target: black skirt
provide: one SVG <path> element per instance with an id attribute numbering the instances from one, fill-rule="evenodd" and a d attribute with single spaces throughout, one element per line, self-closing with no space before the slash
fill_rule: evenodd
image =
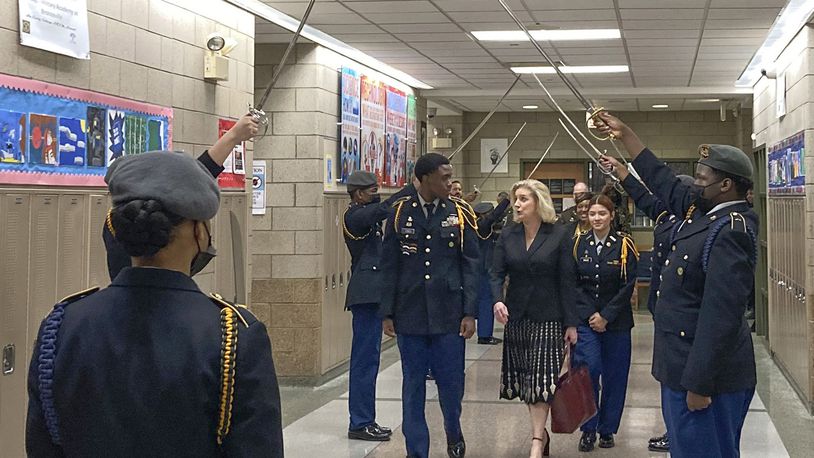
<path id="1" fill-rule="evenodd" d="M 564 358 L 563 324 L 558 321 L 537 322 L 524 319 L 519 321 L 509 321 L 505 327 L 501 380 L 500 399 L 519 399 L 528 404 L 543 402 L 550 403 L 553 399 L 559 374 Z"/>

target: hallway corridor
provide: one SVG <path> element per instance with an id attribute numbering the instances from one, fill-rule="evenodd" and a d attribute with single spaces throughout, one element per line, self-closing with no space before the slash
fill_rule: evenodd
<path id="1" fill-rule="evenodd" d="M 286 456 L 296 458 L 323 456 L 342 458 L 374 457 L 379 458 L 401 457 L 405 456 L 404 439 L 401 429 L 401 368 L 396 347 L 392 346 L 383 352 L 377 392 L 377 422 L 394 429 L 393 440 L 381 443 L 348 440 L 346 436 L 347 422 L 347 373 L 319 387 L 282 387 Z M 466 348 L 466 389 L 463 405 L 462 425 L 467 444 L 467 457 L 527 457 L 531 439 L 529 432 L 527 411 L 520 403 L 499 400 L 497 395 L 502 346 L 477 345 L 472 338 Z M 755 338 L 759 385 L 744 427 L 741 451 L 743 457 L 767 457 L 806 456 L 814 440 L 814 422 L 801 409 L 789 408 L 789 394 L 795 397 L 775 366 L 769 358 L 761 339 Z M 647 439 L 663 432 L 659 400 L 659 387 L 650 374 L 653 325 L 648 314 L 636 314 L 637 325 L 633 330 L 633 356 L 625 410 L 615 448 L 583 453 L 577 451 L 579 432 L 569 435 L 552 435 L 551 456 L 638 457 L 666 457 L 667 454 L 649 452 L 646 447 Z M 441 415 L 434 383 L 428 382 L 427 418 L 431 434 L 431 456 L 447 456 Z M 789 429 L 779 434 L 770 413 L 782 415 Z M 775 402 L 777 411 L 770 412 L 764 399 L 777 399 L 776 393 L 785 393 Z M 796 451 L 785 447 L 781 435 L 797 447 Z"/>

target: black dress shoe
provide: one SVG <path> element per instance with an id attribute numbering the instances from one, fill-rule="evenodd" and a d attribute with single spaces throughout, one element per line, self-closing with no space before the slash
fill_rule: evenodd
<path id="1" fill-rule="evenodd" d="M 348 438 L 352 439 L 370 441 L 390 441 L 390 434 L 385 433 L 373 425 L 369 425 L 362 428 L 348 431 Z"/>
<path id="2" fill-rule="evenodd" d="M 496 345 L 502 342 L 502 339 L 491 337 L 480 337 L 479 336 L 477 344 L 492 345 Z"/>
<path id="3" fill-rule="evenodd" d="M 599 442 L 599 444 L 598 444 L 600 448 L 612 448 L 616 445 L 615 444 L 614 438 L 612 434 L 608 434 L 610 435 L 600 435 Z"/>
<path id="4" fill-rule="evenodd" d="M 449 458 L 465 458 L 466 446 L 465 442 L 462 438 L 460 441 L 454 444 L 448 444 L 448 454 Z"/>
<path id="5" fill-rule="evenodd" d="M 392 431 L 390 428 L 382 426 L 374 422 L 371 426 L 372 426 L 377 430 L 389 436 L 392 435 Z"/>
<path id="6" fill-rule="evenodd" d="M 648 440 L 648 444 L 650 444 L 663 441 L 664 440 L 667 438 L 667 433 L 665 432 L 664 434 L 660 436 L 652 437 Z"/>
<path id="7" fill-rule="evenodd" d="M 579 442 L 579 451 L 584 452 L 589 452 L 594 450 L 596 439 L 596 432 L 583 432 L 583 433 Z"/>
<path id="8" fill-rule="evenodd" d="M 658 441 L 650 442 L 648 445 L 648 450 L 656 452 L 669 452 L 670 448 L 669 437 L 665 434 L 664 436 L 660 437 Z"/>

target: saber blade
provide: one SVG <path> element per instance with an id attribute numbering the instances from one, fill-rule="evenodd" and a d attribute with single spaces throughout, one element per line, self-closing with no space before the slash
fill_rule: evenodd
<path id="1" fill-rule="evenodd" d="M 558 138 L 559 132 L 556 132 L 554 137 L 545 151 L 527 178 L 527 180 L 531 178 L 536 171 L 538 169 Z"/>
<path id="2" fill-rule="evenodd" d="M 498 101 L 493 108 L 473 131 L 447 158 L 450 160 L 457 154 L 471 141 L 494 114 L 505 99 L 516 85 L 520 79 L 521 75 L 517 75 L 517 76 L 513 83 Z"/>
<path id="3" fill-rule="evenodd" d="M 525 127 L 526 127 L 527 123 L 525 121 L 512 139 L 507 146 L 506 149 L 489 173 L 484 179 L 479 186 L 475 187 L 476 191 L 480 189 L 492 175 L 496 169 L 507 155 L 512 146 L 518 138 Z"/>
<path id="4" fill-rule="evenodd" d="M 557 75 L 585 108 L 590 113 L 594 113 L 596 109 L 578 90 L 549 56 L 530 32 L 509 7 L 504 0 L 497 0 L 503 8 L 525 34 L 539 53 L 555 71 Z"/>

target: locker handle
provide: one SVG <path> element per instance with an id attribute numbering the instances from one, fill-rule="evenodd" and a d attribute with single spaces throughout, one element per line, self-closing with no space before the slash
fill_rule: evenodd
<path id="1" fill-rule="evenodd" d="M 334 274 L 332 274 L 332 289 L 336 289 L 336 275 Z"/>
<path id="2" fill-rule="evenodd" d="M 10 375 L 14 372 L 15 366 L 15 344 L 8 344 L 3 348 L 2 355 L 2 370 L 4 376 Z"/>
<path id="3" fill-rule="evenodd" d="M 324 290 L 327 291 L 328 291 L 328 278 L 326 274 L 325 279 L 325 283 Z"/>
<path id="4" fill-rule="evenodd" d="M 344 282 L 343 277 L 344 279 L 344 273 L 340 273 L 339 282 L 339 286 L 342 287 L 344 286 Z"/>

